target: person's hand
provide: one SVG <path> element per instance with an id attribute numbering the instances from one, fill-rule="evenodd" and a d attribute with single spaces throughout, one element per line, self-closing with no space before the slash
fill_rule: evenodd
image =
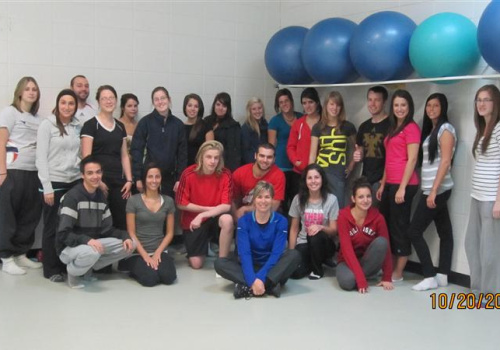
<path id="1" fill-rule="evenodd" d="M 396 193 L 395 197 L 395 201 L 397 204 L 401 204 L 405 202 L 405 198 L 404 200 L 405 194 L 405 189 L 400 187 Z"/>
<path id="2" fill-rule="evenodd" d="M 176 181 L 173 188 L 173 192 L 177 192 L 179 185 L 179 181 Z"/>
<path id="3" fill-rule="evenodd" d="M 158 269 L 159 265 L 161 262 L 161 253 L 163 252 L 154 251 L 156 252 L 152 255 L 152 260 L 154 261 L 156 268 L 154 269 Z"/>
<path id="4" fill-rule="evenodd" d="M 5 171 L 5 174 L 0 175 L 0 186 L 2 186 L 2 185 L 6 179 L 7 178 L 7 174 Z"/>
<path id="5" fill-rule="evenodd" d="M 358 288 L 358 292 L 361 294 L 366 294 L 368 292 L 368 288 Z"/>
<path id="6" fill-rule="evenodd" d="M 436 192 L 431 190 L 431 191 L 428 196 L 426 202 L 428 208 L 432 209 L 436 208 L 435 200 L 436 196 Z"/>
<path id="7" fill-rule="evenodd" d="M 493 218 L 496 219 L 500 219 L 500 201 L 495 201 L 493 208 Z"/>
<path id="8" fill-rule="evenodd" d="M 128 252 L 132 252 L 134 249 L 134 245 L 132 240 L 130 239 L 126 239 L 123 243 L 123 248 Z"/>
<path id="9" fill-rule="evenodd" d="M 321 225 L 312 225 L 308 227 L 307 226 L 306 231 L 308 236 L 314 236 L 319 232 L 323 230 L 323 226 Z"/>
<path id="10" fill-rule="evenodd" d="M 191 222 L 190 225 L 190 231 L 194 231 L 194 230 L 199 228 L 201 225 L 203 217 L 200 212 Z"/>
<path id="11" fill-rule="evenodd" d="M 295 162 L 294 164 L 298 169 L 301 165 L 303 163 L 299 160 Z"/>
<path id="12" fill-rule="evenodd" d="M 381 184 L 376 193 L 376 197 L 378 201 L 381 201 L 383 192 L 384 190 L 384 185 Z"/>
<path id="13" fill-rule="evenodd" d="M 87 245 L 91 246 L 95 251 L 101 254 L 105 253 L 104 252 L 104 248 L 102 244 L 99 240 L 93 239 L 92 239 L 87 242 Z"/>
<path id="14" fill-rule="evenodd" d="M 253 294 L 256 296 L 260 296 L 264 294 L 265 292 L 265 286 L 261 279 L 256 279 L 252 285 L 251 287 L 252 289 Z"/>
<path id="15" fill-rule="evenodd" d="M 355 149 L 353 153 L 353 160 L 356 162 L 360 162 L 363 158 L 363 152 L 362 152 L 360 147 L 356 144 L 355 147 Z"/>
<path id="16" fill-rule="evenodd" d="M 105 183 L 101 181 L 99 185 L 99 188 L 104 194 L 106 198 L 108 195 L 108 187 Z"/>
<path id="17" fill-rule="evenodd" d="M 147 255 L 143 257 L 143 259 L 148 267 L 150 267 L 154 270 L 157 270 L 157 264 L 156 266 L 154 260 L 151 256 Z"/>
<path id="18" fill-rule="evenodd" d="M 48 194 L 44 194 L 44 201 L 47 205 L 52 206 L 54 205 L 54 193 L 50 193 Z"/>
<path id="19" fill-rule="evenodd" d="M 141 180 L 137 180 L 139 181 L 136 181 L 136 187 L 139 192 L 143 193 L 144 191 L 143 184 Z"/>
<path id="20" fill-rule="evenodd" d="M 394 288 L 394 286 L 392 282 L 386 281 L 381 281 L 376 285 L 378 286 L 382 286 L 384 290 L 393 290 Z"/>
<path id="21" fill-rule="evenodd" d="M 127 199 L 131 196 L 131 192 L 132 184 L 131 182 L 127 181 L 124 185 L 121 190 L 122 196 L 123 199 Z"/>

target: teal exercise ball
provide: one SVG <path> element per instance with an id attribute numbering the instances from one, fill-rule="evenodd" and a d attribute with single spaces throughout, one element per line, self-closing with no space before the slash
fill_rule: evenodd
<path id="1" fill-rule="evenodd" d="M 430 17 L 421 23 L 415 30 L 411 38 L 409 48 L 409 55 L 411 63 L 415 70 L 420 76 L 425 78 L 455 76 L 465 75 L 469 74 L 479 61 L 480 57 L 477 40 L 477 30 L 475 24 L 470 20 L 464 16 L 454 13 L 450 13 L 446 12 L 437 14 Z"/>

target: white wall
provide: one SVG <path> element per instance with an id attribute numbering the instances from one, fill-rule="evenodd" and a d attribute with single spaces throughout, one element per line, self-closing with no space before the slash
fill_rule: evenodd
<path id="1" fill-rule="evenodd" d="M 1 2 L 0 4 L 0 106 L 5 106 L 11 102 L 15 85 L 22 76 L 31 75 L 37 79 L 42 93 L 41 115 L 45 117 L 54 106 L 57 93 L 64 87 L 68 87 L 70 78 L 77 74 L 85 74 L 90 81 L 92 101 L 98 85 L 111 84 L 116 88 L 119 94 L 132 92 L 138 95 L 140 102 L 140 115 L 145 115 L 152 110 L 150 94 L 153 88 L 159 85 L 165 86 L 172 95 L 173 113 L 182 118 L 182 102 L 185 95 L 192 92 L 200 94 L 204 101 L 206 111 L 210 109 L 215 94 L 226 90 L 232 97 L 235 118 L 242 120 L 246 101 L 253 96 L 265 97 L 274 95 L 274 85 L 266 72 L 263 60 L 263 53 L 269 37 L 279 28 L 279 2 L 186 1 L 68 2 Z"/>
<path id="2" fill-rule="evenodd" d="M 455 84 L 441 85 L 425 83 L 402 84 L 395 86 L 387 86 L 390 92 L 398 88 L 403 88 L 410 91 L 414 99 L 416 108 L 415 119 L 421 125 L 425 101 L 428 95 L 434 92 L 443 92 L 449 99 L 449 114 L 450 120 L 457 129 L 459 140 L 452 173 L 456 184 L 449 202 L 450 210 L 454 231 L 455 247 L 453 255 L 452 270 L 460 273 L 469 274 L 469 269 L 464 249 L 464 241 L 468 218 L 470 202 L 470 190 L 471 174 L 474 164 L 471 153 L 471 149 L 475 133 L 473 121 L 473 99 L 476 91 L 481 85 L 494 83 L 498 85 L 498 80 L 478 80 L 474 81 L 463 81 Z M 331 17 L 342 17 L 358 23 L 371 14 L 376 12 L 388 10 L 401 12 L 415 21 L 417 25 L 430 16 L 442 12 L 454 12 L 464 15 L 477 24 L 484 9 L 489 1 L 423 1 L 413 2 L 384 0 L 375 2 L 371 1 L 291 2 L 282 1 L 281 6 L 281 27 L 292 25 L 301 25 L 309 28 L 319 21 Z M 365 104 L 367 87 L 336 88 L 344 97 L 348 119 L 357 125 L 369 117 Z M 429 244 L 435 264 L 437 264 L 439 242 L 433 223 L 424 236 Z M 478 74 L 496 74 L 493 70 L 487 66 L 485 62 L 481 61 L 473 73 Z M 333 88 L 322 88 L 318 91 L 323 97 Z M 298 98 L 302 89 L 296 89 L 293 94 Z M 410 260 L 419 261 L 414 253 Z"/>
<path id="3" fill-rule="evenodd" d="M 301 25 L 310 27 L 320 20 L 330 17 L 343 17 L 358 23 L 372 13 L 383 10 L 394 10 L 406 14 L 418 24 L 432 14 L 448 11 L 461 13 L 477 23 L 488 1 L 422 1 L 408 2 L 388 0 L 376 1 L 261 1 L 192 1 L 152 2 L 140 1 L 118 2 L 0 2 L 0 107 L 11 103 L 14 86 L 22 76 L 31 75 L 37 79 L 42 93 L 41 115 L 45 117 L 54 106 L 56 93 L 69 85 L 70 78 L 77 74 L 84 74 L 89 78 L 92 96 L 100 84 L 114 85 L 119 94 L 130 92 L 136 93 L 140 100 L 140 116 L 151 111 L 150 92 L 157 85 L 165 85 L 172 95 L 174 114 L 182 118 L 182 101 L 185 94 L 192 92 L 201 94 L 208 112 L 216 92 L 226 91 L 232 95 L 235 118 L 242 120 L 246 101 L 253 96 L 265 98 L 268 118 L 272 113 L 275 85 L 266 71 L 263 59 L 265 46 L 270 37 L 280 28 L 291 25 Z M 472 119 L 473 97 L 478 87 L 489 82 L 480 80 L 449 85 L 438 85 L 425 83 L 397 86 L 406 88 L 413 94 L 417 108 L 416 119 L 420 124 L 425 99 L 431 92 L 440 91 L 448 96 L 450 103 L 449 114 L 458 131 L 459 141 L 453 172 L 456 184 L 450 204 L 455 234 L 455 248 L 452 267 L 454 271 L 469 274 L 468 266 L 463 247 L 468 217 L 471 170 L 474 164 L 470 152 L 474 134 Z M 365 105 L 366 88 L 339 88 L 345 99 L 348 116 L 356 125 L 368 117 Z M 434 256 L 438 255 L 433 226 L 426 234 Z M 492 73 L 482 61 L 475 72 Z M 294 89 L 293 94 L 298 98 L 301 89 Z M 324 96 L 330 89 L 323 89 L 319 91 Z"/>

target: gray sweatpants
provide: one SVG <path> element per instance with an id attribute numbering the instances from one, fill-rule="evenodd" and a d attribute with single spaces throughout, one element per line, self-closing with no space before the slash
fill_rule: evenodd
<path id="1" fill-rule="evenodd" d="M 494 219 L 492 213 L 494 201 L 479 201 L 472 198 L 468 226 L 465 239 L 465 248 L 470 270 L 471 286 L 471 290 L 476 293 L 496 293 L 500 292 L 500 219 Z"/>
<path id="2" fill-rule="evenodd" d="M 131 255 L 133 252 L 128 252 L 124 249 L 122 240 L 116 238 L 109 237 L 98 239 L 104 247 L 104 253 L 98 253 L 95 249 L 88 245 L 81 245 L 74 247 L 66 247 L 59 256 L 61 261 L 66 264 L 68 273 L 74 276 L 81 276 L 83 275 L 92 268 L 98 270 L 103 268 Z"/>

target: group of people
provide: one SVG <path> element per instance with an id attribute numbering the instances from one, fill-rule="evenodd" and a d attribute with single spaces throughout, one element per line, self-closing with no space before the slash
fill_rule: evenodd
<path id="1" fill-rule="evenodd" d="M 383 86 L 373 86 L 366 95 L 370 118 L 357 129 L 347 118 L 342 94 L 333 90 L 322 103 L 315 88 L 305 88 L 300 96 L 304 113 L 295 112 L 293 97 L 288 89 L 280 89 L 275 96 L 276 115 L 267 123 L 262 101 L 256 98 L 248 101 L 246 119 L 242 126 L 232 117 L 231 96 L 224 92 L 216 94 L 209 117 L 205 117 L 202 99 L 194 93 L 184 97 L 185 123 L 172 114 L 170 95 L 164 87 L 156 87 L 150 96 L 155 110 L 136 121 L 139 101 L 133 93 L 121 96 L 121 114 L 118 120 L 112 117 L 119 99 L 112 85 L 99 86 L 96 95 L 98 110 L 88 103 L 89 81 L 81 74 L 71 79 L 71 88 L 59 92 L 53 114 L 42 120 L 38 115 L 40 92 L 35 78 L 23 77 L 15 88 L 13 103 L 0 113 L 0 251 L 3 271 L 13 275 L 26 274 L 26 268 L 42 268 L 42 264 L 25 257 L 34 242 L 34 230 L 43 212 L 43 276 L 56 283 L 66 280 L 71 287 L 80 288 L 93 279 L 92 271 L 119 261 L 119 266 L 144 286 L 171 284 L 176 280 L 175 264 L 167 249 L 174 238 L 175 210 L 180 210 L 180 225 L 190 267 L 201 269 L 212 241 L 219 245 L 216 273 L 234 282 L 235 298 L 268 294 L 280 297 L 281 286 L 290 278 L 322 279 L 325 265 L 332 266 L 338 249 L 336 275 L 340 288 L 366 293 L 369 280 L 381 273 L 379 285 L 390 291 L 401 279 L 413 245 L 422 265 L 424 278 L 413 290 L 427 290 L 447 285 L 453 249 L 453 232 L 447 205 L 453 186 L 451 167 L 458 136 L 447 115 L 448 104 L 445 95 L 438 93 L 428 96 L 421 129 L 414 121 L 414 100 L 407 90 L 394 91 L 387 114 L 384 108 L 389 94 Z M 474 121 L 477 131 L 472 153 L 476 161 L 472 182 L 472 205 L 465 245 L 471 271 L 471 289 L 476 292 L 496 292 L 500 286 L 500 261 L 494 253 L 499 244 L 500 194 L 500 91 L 492 84 L 479 89 L 475 98 Z M 423 233 L 433 220 L 440 238 L 439 268 L 436 272 Z M 362 163 L 362 175 L 348 191 L 347 180 L 357 163 Z M 420 186 L 423 193 L 411 218 L 411 204 Z M 236 252 L 230 252 L 235 237 Z M 417 176 L 416 168 L 421 166 L 421 177 Z"/>

